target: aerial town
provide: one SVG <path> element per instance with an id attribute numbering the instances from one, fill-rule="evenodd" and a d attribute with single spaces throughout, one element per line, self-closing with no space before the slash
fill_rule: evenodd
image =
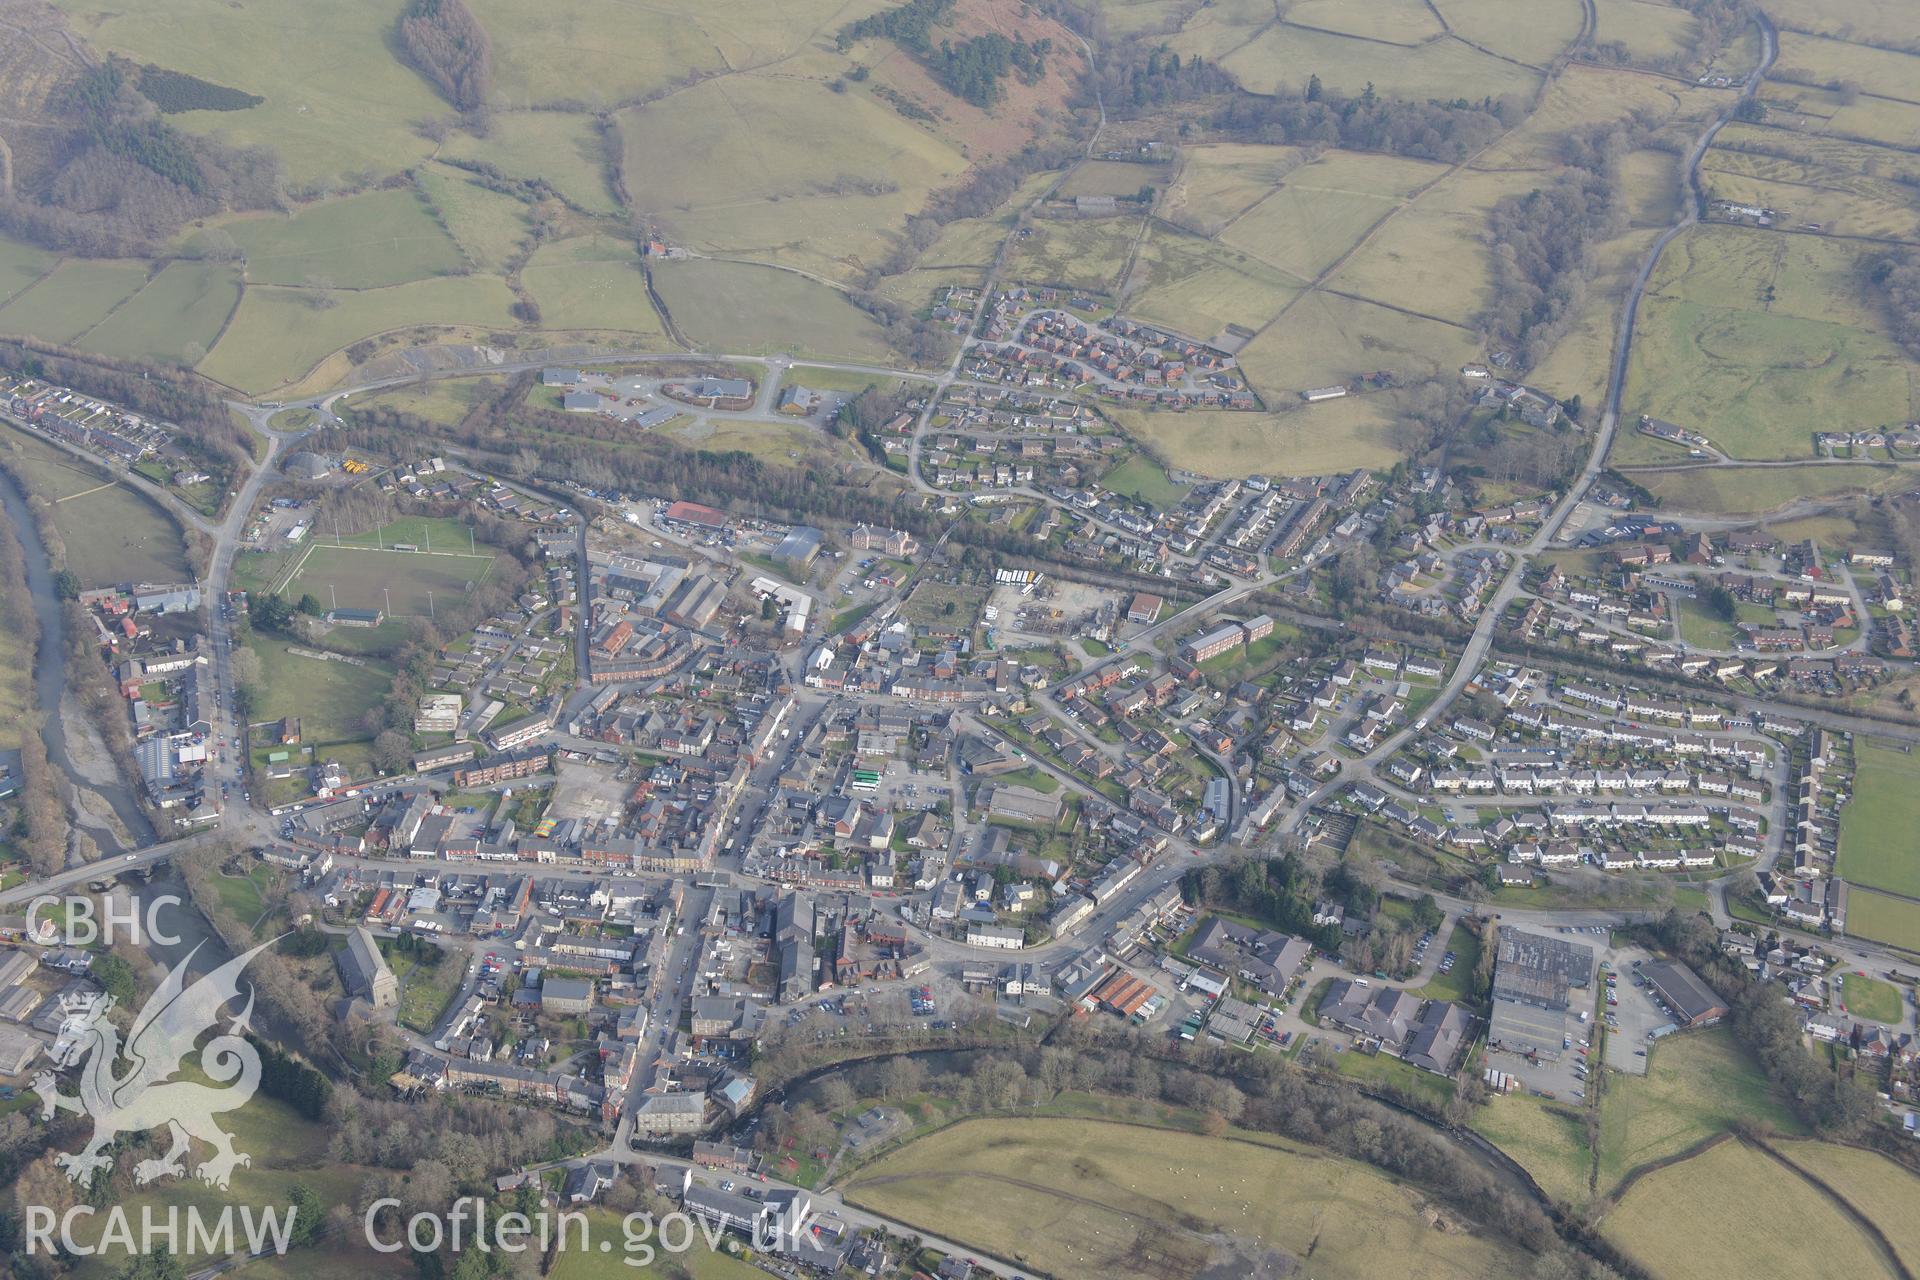
<path id="1" fill-rule="evenodd" d="M 879 1280 L 1547 1275 L 1606 1280 L 1920 1269 L 1908 1206 L 1920 1201 L 1920 472 L 1920 211 L 1913 31 L 1865 1 L 1566 2 L 1280 7 L 938 0 L 777 14 L 757 2 L 627 13 L 567 0 L 535 22 L 479 0 L 413 0 L 296 43 L 283 0 L 217 13 L 0 0 L 10 98 L 0 120 L 0 1274 L 42 1280 L 874 1277 Z M 285 1210 L 285 1238 L 153 1237 L 155 1218 Z M 528 1250 L 457 1233 L 549 1218 Z"/>

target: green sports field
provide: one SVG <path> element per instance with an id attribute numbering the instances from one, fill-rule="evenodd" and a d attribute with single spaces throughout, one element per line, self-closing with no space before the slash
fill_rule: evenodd
<path id="1" fill-rule="evenodd" d="M 1920 759 L 1891 745 L 1858 736 L 1855 741 L 1856 773 L 1852 797 L 1841 811 L 1838 871 L 1849 883 L 1920 898 L 1920 846 L 1915 843 L 1914 832 L 1920 829 Z"/>
<path id="2" fill-rule="evenodd" d="M 380 609 L 392 616 L 426 616 L 435 597 L 444 600 L 457 598 L 485 579 L 492 568 L 493 556 L 446 552 L 410 552 L 316 543 L 308 548 L 281 593 L 293 599 L 311 592 L 325 607 Z"/>

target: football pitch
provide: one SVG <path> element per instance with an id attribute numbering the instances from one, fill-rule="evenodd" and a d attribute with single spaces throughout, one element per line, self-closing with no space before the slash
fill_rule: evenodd
<path id="1" fill-rule="evenodd" d="M 411 551 L 316 543 L 308 547 L 284 577 L 280 592 L 292 600 L 311 593 L 324 608 L 379 609 L 393 617 L 430 615 L 436 598 L 443 601 L 463 595 L 485 580 L 493 568 L 494 556 L 487 554 Z"/>

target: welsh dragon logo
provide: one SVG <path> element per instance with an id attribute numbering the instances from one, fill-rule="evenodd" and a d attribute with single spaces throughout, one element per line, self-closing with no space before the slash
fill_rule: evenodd
<path id="1" fill-rule="evenodd" d="M 84 1150 L 54 1157 L 73 1182 L 87 1184 L 97 1170 L 111 1167 L 115 1158 L 102 1152 L 120 1135 L 167 1127 L 173 1144 L 162 1158 L 141 1160 L 134 1168 L 138 1184 L 185 1174 L 191 1139 L 213 1147 L 213 1156 L 193 1170 L 197 1178 L 224 1190 L 235 1167 L 252 1163 L 214 1119 L 215 1114 L 244 1106 L 258 1089 L 261 1067 L 258 1051 L 242 1037 L 254 1004 L 250 986 L 245 1006 L 224 1031 L 199 1047 L 200 1036 L 213 1029 L 224 1008 L 239 997 L 238 976 L 267 943 L 263 943 L 188 986 L 185 976 L 198 947 L 172 969 L 143 1007 L 122 1044 L 107 1015 L 116 1003 L 110 995 L 93 994 L 66 1001 L 72 1045 L 55 1060 L 61 1068 L 78 1066 L 79 1095 L 62 1094 L 52 1071 L 42 1071 L 33 1082 L 45 1119 L 62 1110 L 91 1115 L 96 1128 Z M 195 1079 L 174 1079 L 198 1047 L 198 1074 L 226 1087 L 212 1087 Z M 124 1074 L 115 1074 L 124 1059 Z"/>

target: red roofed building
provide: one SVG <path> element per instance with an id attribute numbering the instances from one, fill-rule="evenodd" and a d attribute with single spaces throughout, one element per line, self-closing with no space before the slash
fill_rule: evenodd
<path id="1" fill-rule="evenodd" d="M 719 529 L 727 526 L 728 520 L 724 513 L 700 504 L 684 501 L 676 501 L 667 508 L 664 518 L 671 522 L 694 525 L 711 529 Z"/>

